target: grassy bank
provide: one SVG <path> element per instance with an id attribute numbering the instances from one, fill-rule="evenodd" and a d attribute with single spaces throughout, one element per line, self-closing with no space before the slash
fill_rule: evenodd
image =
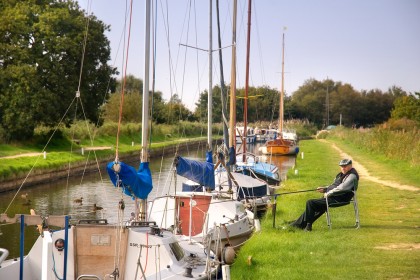
<path id="1" fill-rule="evenodd" d="M 262 221 L 262 231 L 255 234 L 241 249 L 231 269 L 231 279 L 402 279 L 417 279 L 420 274 L 419 226 L 420 214 L 418 207 L 420 200 L 418 192 L 404 191 L 388 187 L 362 179 L 359 185 L 359 204 L 361 223 L 361 228 L 357 230 L 353 228 L 354 220 L 354 212 L 350 206 L 334 209 L 332 213 L 333 230 L 328 230 L 324 215 L 314 224 L 313 232 L 305 232 L 298 230 L 282 229 L 282 226 L 295 219 L 302 213 L 307 199 L 319 197 L 320 193 L 312 192 L 279 196 L 277 200 L 276 227 L 273 229 L 273 216 L 270 210 Z M 338 152 L 331 147 L 331 143 L 314 140 L 301 141 L 301 150 L 304 154 L 304 160 L 299 156 L 297 163 L 298 175 L 294 175 L 293 169 L 289 173 L 289 179 L 283 183 L 282 192 L 310 189 L 322 185 L 328 184 L 339 170 L 337 164 L 340 158 Z M 348 143 L 335 139 L 334 142 L 343 150 L 367 168 L 371 174 L 377 176 L 390 173 L 388 179 L 401 180 L 419 187 L 419 172 L 414 172 L 413 167 L 404 167 L 394 171 L 389 161 L 367 154 Z M 247 259 L 252 255 L 252 265 L 247 265 Z"/>

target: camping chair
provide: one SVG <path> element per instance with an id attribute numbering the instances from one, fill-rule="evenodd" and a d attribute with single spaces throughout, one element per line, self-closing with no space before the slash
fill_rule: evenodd
<path id="1" fill-rule="evenodd" d="M 360 222 L 358 205 L 357 196 L 357 191 L 355 190 L 353 190 L 353 197 L 349 202 L 337 203 L 329 204 L 328 201 L 328 196 L 324 199 L 326 199 L 327 208 L 326 212 L 327 224 L 330 230 L 332 229 L 331 223 L 330 208 L 340 207 L 343 206 L 353 203 L 355 215 L 356 222 L 355 226 L 357 230 L 358 229 L 360 228 Z"/>

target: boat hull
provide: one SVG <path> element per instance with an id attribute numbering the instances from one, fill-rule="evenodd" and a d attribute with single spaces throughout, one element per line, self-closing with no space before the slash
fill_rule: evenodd
<path id="1" fill-rule="evenodd" d="M 88 279 L 138 279 L 142 277 L 146 279 L 190 279 L 189 275 L 185 276 L 186 268 L 192 268 L 190 272 L 194 279 L 207 279 L 216 272 L 216 263 L 213 256 L 207 256 L 204 252 L 210 252 L 201 244 L 185 240 L 165 231 L 155 231 L 153 224 L 146 223 L 145 225 L 129 227 L 119 227 L 115 225 L 82 224 L 74 226 L 68 229 L 67 246 L 60 250 L 55 246 L 57 240 L 65 240 L 65 229 L 53 232 L 44 231 L 43 236 L 38 238 L 23 262 L 23 274 L 20 278 L 20 259 L 13 259 L 2 262 L 0 269 L 0 279 L 21 279 L 27 280 L 46 279 L 62 279 L 66 270 L 66 279 L 77 279 L 84 276 Z"/>
<path id="2" fill-rule="evenodd" d="M 267 141 L 265 145 L 264 146 L 259 148 L 259 149 L 263 154 L 268 155 L 297 155 L 299 152 L 299 146 L 297 145 L 295 141 L 293 141 L 282 139 L 274 139 L 276 140 Z"/>

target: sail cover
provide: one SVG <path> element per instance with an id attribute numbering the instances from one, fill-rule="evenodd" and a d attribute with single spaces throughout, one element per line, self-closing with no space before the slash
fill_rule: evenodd
<path id="1" fill-rule="evenodd" d="M 149 167 L 149 162 L 141 162 L 138 171 L 135 170 L 135 168 L 129 165 L 122 162 L 111 162 L 107 164 L 107 171 L 112 182 L 116 187 L 123 187 L 125 194 L 134 198 L 147 199 L 148 195 L 151 191 L 153 187 L 151 173 Z"/>
<path id="2" fill-rule="evenodd" d="M 176 166 L 177 174 L 211 189 L 211 190 L 215 190 L 215 182 L 214 167 L 212 163 L 207 161 L 203 162 L 188 159 L 178 156 L 176 160 Z M 206 156 L 207 160 L 211 161 L 211 157 Z"/>

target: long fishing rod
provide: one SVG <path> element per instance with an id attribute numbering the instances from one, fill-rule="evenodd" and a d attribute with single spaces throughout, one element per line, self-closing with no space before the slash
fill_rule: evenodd
<path id="1" fill-rule="evenodd" d="M 275 203 L 272 205 L 273 223 L 273 228 L 275 228 L 276 215 L 277 197 L 283 195 L 289 194 L 293 194 L 307 192 L 317 191 L 317 188 L 315 189 L 302 190 L 296 191 L 280 193 L 277 193 L 270 196 L 274 196 Z"/>
<path id="2" fill-rule="evenodd" d="M 289 194 L 301 193 L 306 192 L 316 191 L 318 189 L 310 189 L 306 190 L 303 190 L 288 192 L 274 194 L 274 196 Z"/>

